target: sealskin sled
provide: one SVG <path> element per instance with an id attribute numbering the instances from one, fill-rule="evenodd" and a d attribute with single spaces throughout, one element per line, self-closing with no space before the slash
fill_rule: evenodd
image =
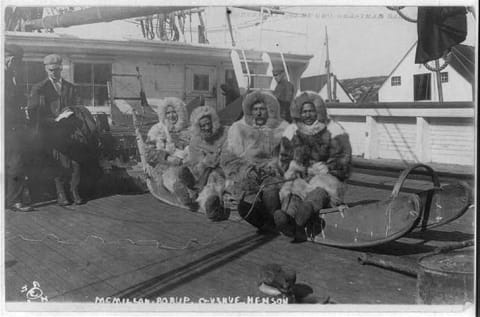
<path id="1" fill-rule="evenodd" d="M 469 187 L 462 183 L 455 183 L 441 186 L 437 175 L 431 167 L 423 164 L 416 164 L 403 171 L 398 180 L 389 198 L 383 201 L 346 208 L 334 208 L 322 210 L 319 214 L 306 228 L 307 237 L 313 242 L 325 245 L 348 248 L 359 248 L 375 246 L 398 239 L 413 230 L 424 230 L 445 224 L 461 216 L 468 208 L 471 202 L 471 196 Z M 432 179 L 433 188 L 416 194 L 399 195 L 401 188 L 411 171 L 420 168 L 425 169 Z"/>
<path id="2" fill-rule="evenodd" d="M 147 163 L 146 156 L 145 143 L 140 129 L 142 124 L 138 120 L 137 115 L 134 108 L 132 106 L 132 116 L 137 145 L 140 156 L 141 162 L 146 178 L 146 183 L 149 191 L 155 198 L 161 201 L 174 206 L 192 210 L 192 206 L 186 206 L 180 202 L 177 198 L 164 187 L 163 176 L 163 172 L 174 173 L 172 166 L 160 164 L 154 168 Z M 140 95 L 141 105 L 143 110 L 148 106 L 150 109 L 146 96 L 143 85 L 142 77 L 140 73 L 139 67 L 136 67 L 137 74 L 136 76 L 139 81 L 140 89 Z M 191 111 L 196 107 L 202 104 L 204 101 L 203 97 L 195 98 L 186 105 L 190 116 Z"/>
<path id="3" fill-rule="evenodd" d="M 148 189 L 153 196 L 157 199 L 161 201 L 174 206 L 183 208 L 187 209 L 191 209 L 183 204 L 171 193 L 163 186 L 162 171 L 165 171 L 169 169 L 169 166 L 158 166 L 154 168 L 147 163 L 146 156 L 145 143 L 142 135 L 140 129 L 140 127 L 135 110 L 132 109 L 132 114 L 135 133 L 137 145 L 140 156 L 141 162 L 146 178 L 146 182 Z"/>
<path id="4" fill-rule="evenodd" d="M 306 234 L 312 242 L 332 246 L 348 248 L 359 248 L 375 246 L 398 239 L 411 231 L 422 231 L 448 223 L 456 219 L 465 213 L 471 203 L 471 189 L 464 183 L 455 183 L 441 186 L 437 175 L 431 167 L 423 164 L 416 164 L 403 171 L 398 180 L 389 198 L 383 201 L 346 208 L 333 208 L 321 210 L 318 216 L 306 226 Z M 135 111 L 132 112 L 137 144 L 149 191 L 156 199 L 171 205 L 191 210 L 192 206 L 185 206 L 171 193 L 163 185 L 162 173 L 148 164 L 146 160 L 145 145 Z M 430 189 L 414 194 L 407 194 L 399 195 L 405 180 L 412 171 L 423 167 L 431 177 L 433 185 Z M 162 171 L 169 170 L 166 165 Z"/>

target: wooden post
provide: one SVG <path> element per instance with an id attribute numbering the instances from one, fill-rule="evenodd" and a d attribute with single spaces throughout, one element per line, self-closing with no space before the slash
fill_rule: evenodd
<path id="1" fill-rule="evenodd" d="M 424 117 L 416 117 L 416 150 L 417 160 L 423 163 L 427 163 L 431 161 L 431 153 L 432 147 L 431 149 L 430 132 L 430 126 L 428 120 Z"/>
<path id="2" fill-rule="evenodd" d="M 366 127 L 365 131 L 366 135 L 365 150 L 365 158 L 368 159 L 374 159 L 378 157 L 378 135 L 377 122 L 375 117 L 368 115 L 366 117 Z"/>
<path id="3" fill-rule="evenodd" d="M 442 103 L 443 101 L 443 92 L 442 88 L 441 77 L 439 67 L 439 59 L 435 60 L 436 75 L 437 83 L 438 94 L 439 102 Z"/>

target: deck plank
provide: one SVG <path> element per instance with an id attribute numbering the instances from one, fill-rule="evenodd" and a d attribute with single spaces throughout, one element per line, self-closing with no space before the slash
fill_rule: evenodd
<path id="1" fill-rule="evenodd" d="M 21 240 L 18 240 L 14 242 L 10 242 L 13 248 L 24 250 L 29 257 L 25 257 L 25 253 L 22 259 L 24 261 L 28 261 L 30 266 L 35 269 L 36 279 L 46 273 L 51 282 L 62 287 L 58 289 L 59 292 L 63 292 L 84 282 L 85 276 L 82 271 L 74 272 L 72 262 L 62 257 L 57 253 L 51 251 L 51 249 L 42 242 L 29 242 Z M 18 256 L 17 249 L 13 253 Z"/>
<path id="2" fill-rule="evenodd" d="M 98 276 L 97 280 L 105 286 L 102 287 L 113 291 L 111 285 L 102 281 L 111 276 L 112 272 L 119 274 L 125 271 L 124 266 L 119 264 L 119 261 L 112 257 L 108 259 L 108 253 L 104 252 L 96 246 L 88 243 L 75 246 L 76 245 L 63 245 L 53 241 L 57 246 L 62 248 L 63 252 L 76 255 L 83 267 L 90 272 Z M 68 234 L 53 226 L 52 230 L 57 230 L 55 232 L 60 236 Z M 57 227 L 60 224 L 56 221 L 53 221 Z M 76 238 L 73 236 L 67 236 L 67 238 Z"/>
<path id="3" fill-rule="evenodd" d="M 71 248 L 49 238 L 44 240 L 41 244 L 47 246 L 43 250 L 46 252 L 44 256 L 50 259 L 59 258 L 60 262 L 58 263 L 68 276 L 76 276 L 78 280 L 74 285 L 82 285 L 82 288 L 86 288 L 83 285 L 90 285 L 93 291 L 98 292 L 105 290 L 112 294 L 115 290 L 107 284 L 100 287 L 97 286 L 99 279 L 99 277 L 90 270 L 91 265 L 84 265 L 84 261 L 83 257 L 75 256 Z M 26 229 L 31 232 L 36 228 L 39 228 L 46 232 L 53 232 L 51 227 L 46 227 L 44 223 L 37 222 L 36 220 L 34 228 L 31 223 Z M 86 298 L 92 292 L 87 290 Z M 101 272 L 105 271 L 102 268 Z"/>
<path id="4" fill-rule="evenodd" d="M 92 302 L 96 296 L 118 296 L 132 298 L 155 298 L 159 296 L 188 296 L 193 300 L 203 297 L 228 296 L 260 296 L 257 285 L 261 265 L 272 262 L 292 267 L 297 271 L 297 281 L 311 287 L 313 292 L 307 302 L 315 303 L 322 302 L 328 295 L 339 303 L 400 304 L 414 304 L 416 288 L 415 279 L 393 272 L 369 266 L 360 266 L 356 259 L 361 252 L 368 251 L 387 259 L 398 260 L 414 264 L 418 257 L 440 245 L 473 237 L 474 229 L 474 209 L 450 224 L 423 234 L 413 233 L 398 240 L 376 248 L 356 251 L 323 246 L 311 243 L 293 244 L 284 236 L 258 235 L 255 229 L 243 221 L 209 222 L 204 215 L 169 206 L 156 200 L 149 194 L 130 196 L 113 196 L 101 198 L 69 210 L 54 205 L 42 207 L 31 213 L 5 213 L 7 261 L 17 261 L 8 270 L 6 294 L 9 301 L 25 301 L 24 294 L 19 294 L 18 285 L 38 280 L 52 302 Z M 71 245 L 58 243 L 55 239 L 48 239 L 40 243 L 31 243 L 18 239 L 8 240 L 19 233 L 28 238 L 40 238 L 51 232 L 63 240 L 77 239 L 83 240 L 89 235 L 98 235 L 109 241 L 129 238 L 133 240 L 154 239 L 169 246 L 180 247 L 193 238 L 201 242 L 192 244 L 186 249 L 167 250 L 150 246 L 140 246 L 127 243 L 106 245 L 96 239 Z M 360 175 L 357 181 L 368 185 L 348 185 L 347 204 L 388 198 L 395 179 L 377 178 L 377 186 L 367 186 L 376 179 Z M 416 186 L 428 186 L 428 182 L 417 182 Z M 66 271 L 72 276 L 58 276 Z"/>

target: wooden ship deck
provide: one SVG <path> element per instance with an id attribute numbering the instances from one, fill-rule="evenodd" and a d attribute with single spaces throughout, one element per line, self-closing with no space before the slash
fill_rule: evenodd
<path id="1" fill-rule="evenodd" d="M 362 250 L 349 250 L 309 243 L 291 243 L 289 238 L 280 235 L 258 234 L 255 228 L 243 221 L 232 220 L 216 223 L 209 222 L 205 215 L 166 205 L 148 193 L 136 195 L 114 195 L 93 200 L 84 205 L 61 207 L 52 204 L 39 207 L 34 212 L 26 213 L 5 212 L 5 283 L 7 308 L 9 303 L 25 303 L 26 297 L 23 286 L 31 287 L 33 281 L 38 281 L 49 303 L 98 302 L 107 298 L 128 299 L 186 298 L 193 303 L 211 298 L 238 297 L 246 302 L 250 296 L 262 296 L 257 285 L 260 267 L 271 262 L 294 268 L 297 272 L 297 284 L 311 291 L 301 302 L 321 304 L 328 298 L 337 304 L 415 304 L 416 279 L 399 273 L 358 263 L 357 258 L 363 252 L 369 252 L 381 258 L 413 266 L 418 258 L 437 247 L 450 243 L 474 238 L 474 208 L 470 208 L 464 215 L 449 224 L 423 232 L 410 233 L 400 239 L 380 246 Z M 347 190 L 347 204 L 388 198 L 396 178 L 354 173 Z M 406 187 L 414 190 L 429 187 L 429 182 L 420 180 L 407 180 Z"/>

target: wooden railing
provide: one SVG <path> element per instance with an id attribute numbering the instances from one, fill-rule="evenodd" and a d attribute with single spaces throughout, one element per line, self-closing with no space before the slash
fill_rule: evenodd
<path id="1" fill-rule="evenodd" d="M 407 102 L 405 103 L 386 103 L 358 104 L 345 103 L 327 104 L 329 115 L 343 125 L 346 129 L 350 136 L 354 155 L 362 156 L 368 159 L 384 158 L 426 163 L 448 163 L 464 165 L 473 165 L 475 156 L 475 130 L 474 126 L 475 104 L 470 102 L 421 103 Z"/>

